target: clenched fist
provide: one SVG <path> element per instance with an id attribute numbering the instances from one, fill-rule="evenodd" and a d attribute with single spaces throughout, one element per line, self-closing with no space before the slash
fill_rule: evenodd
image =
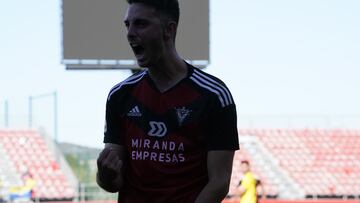
<path id="1" fill-rule="evenodd" d="M 122 148 L 119 146 L 113 147 L 115 146 L 111 146 L 107 145 L 104 149 L 99 155 L 97 162 L 98 171 L 97 176 L 97 184 L 104 189 L 109 192 L 117 192 L 121 188 L 123 183 L 122 170 L 123 165 L 122 156 Z"/>

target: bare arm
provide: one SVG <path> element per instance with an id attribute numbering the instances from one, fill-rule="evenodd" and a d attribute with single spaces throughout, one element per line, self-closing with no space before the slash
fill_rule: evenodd
<path id="1" fill-rule="evenodd" d="M 241 197 L 246 191 L 246 187 L 245 189 L 244 187 L 240 185 L 237 190 L 237 195 Z"/>
<path id="2" fill-rule="evenodd" d="M 240 181 L 240 182 L 236 189 L 234 193 L 234 197 L 239 198 L 237 197 L 241 197 L 246 191 L 246 188 L 243 186 L 242 186 L 241 182 L 243 181 Z"/>
<path id="3" fill-rule="evenodd" d="M 228 192 L 229 188 L 230 180 L 231 176 L 234 151 L 209 151 L 207 156 L 207 165 L 209 180 L 208 184 L 205 186 L 197 198 L 195 203 L 218 203 L 222 201 L 226 196 Z"/>
<path id="4" fill-rule="evenodd" d="M 124 154 L 124 147 L 120 145 L 107 143 L 105 147 L 98 157 L 97 162 L 98 170 L 96 180 L 99 186 L 105 190 L 114 193 L 119 191 L 123 184 L 122 168 L 123 164 Z"/>
<path id="5" fill-rule="evenodd" d="M 259 179 L 258 182 L 257 186 L 260 190 L 261 194 L 261 198 L 264 199 L 266 199 L 266 193 L 263 185 L 261 181 Z"/>

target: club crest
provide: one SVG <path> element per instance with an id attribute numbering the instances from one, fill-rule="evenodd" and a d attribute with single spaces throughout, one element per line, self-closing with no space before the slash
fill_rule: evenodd
<path id="1" fill-rule="evenodd" d="M 186 117 L 190 115 L 190 113 L 192 110 L 187 109 L 184 107 L 178 107 L 180 108 L 175 108 L 178 121 L 178 122 L 181 127 Z"/>

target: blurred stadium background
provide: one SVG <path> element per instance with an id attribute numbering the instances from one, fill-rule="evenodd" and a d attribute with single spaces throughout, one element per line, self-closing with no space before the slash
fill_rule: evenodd
<path id="1" fill-rule="evenodd" d="M 283 203 L 288 202 L 297 203 L 312 202 L 321 203 L 360 202 L 360 118 L 355 116 L 299 115 L 285 116 L 239 115 L 239 138 L 241 150 L 237 151 L 235 156 L 230 191 L 226 202 L 238 202 L 231 198 L 242 175 L 239 167 L 240 161 L 245 159 L 250 161 L 252 169 L 264 184 L 267 198 L 261 203 Z M 88 147 L 71 143 L 59 142 L 58 137 L 57 112 L 57 92 L 52 92 L 28 97 L 28 115 L 13 115 L 8 111 L 9 101 L 3 101 L 4 110 L 0 112 L 0 202 L 27 201 L 27 198 L 14 198 L 26 194 L 26 183 L 25 176 L 31 176 L 33 189 L 31 201 L 38 202 L 56 201 L 61 202 L 116 202 L 116 195 L 107 193 L 100 189 L 95 183 L 96 159 L 101 149 Z M 77 1 L 63 0 L 63 54 L 62 63 L 69 69 L 129 69 L 137 67 L 128 48 L 123 48 L 124 44 L 112 43 L 127 41 L 124 39 L 118 40 L 122 35 L 121 26 L 117 26 L 124 10 L 123 1 L 108 1 L 104 4 L 94 0 Z M 179 32 L 179 40 L 185 40 L 196 46 L 184 46 L 180 42 L 180 49 L 189 62 L 204 69 L 209 63 L 209 23 L 208 14 L 209 2 L 184 0 L 184 4 L 193 2 L 185 11 L 184 26 L 190 26 L 180 30 L 190 32 Z M 8 119 L 16 120 L 21 125 L 12 126 Z M 78 12 L 88 16 L 77 19 Z M 41 110 L 47 114 L 39 114 L 39 108 L 47 108 Z M 44 106 L 40 103 L 45 101 L 50 103 Z M 85 12 L 80 9 L 88 9 L 92 12 Z M 109 29 L 113 32 L 101 32 Z M 91 46 L 76 46 L 78 44 Z M 201 24 L 205 27 L 194 26 Z M 115 26 L 118 30 L 111 30 Z M 117 8 L 122 8 L 120 13 Z"/>
<path id="2" fill-rule="evenodd" d="M 341 202 L 360 202 L 360 130 L 347 128 L 270 128 L 252 127 L 252 128 L 239 128 L 239 134 L 241 150 L 237 151 L 234 160 L 230 191 L 228 197 L 231 197 L 242 175 L 240 169 L 240 161 L 245 159 L 250 161 L 254 173 L 260 178 L 264 185 L 267 199 L 260 202 Z M 36 202 L 59 201 L 76 201 L 85 202 L 94 201 L 99 202 L 116 200 L 116 195 L 104 192 L 95 183 L 96 159 L 101 149 L 86 147 L 69 143 L 58 143 L 52 134 L 38 128 L 22 128 L 0 127 L 0 175 L 1 201 L 10 201 L 10 193 L 21 194 L 21 190 L 11 191 L 11 187 L 23 185 L 22 176 L 28 172 L 36 182 L 31 199 Z M 233 198 L 223 202 L 236 202 Z"/>

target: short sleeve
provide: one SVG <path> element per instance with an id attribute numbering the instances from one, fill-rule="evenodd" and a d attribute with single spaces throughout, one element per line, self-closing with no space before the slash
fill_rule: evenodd
<path id="1" fill-rule="evenodd" d="M 239 150 L 239 146 L 237 124 L 236 108 L 235 104 L 233 104 L 223 107 L 219 107 L 212 109 L 209 114 L 208 135 L 208 150 Z"/>
<path id="2" fill-rule="evenodd" d="M 111 98 L 107 100 L 106 105 L 105 125 L 104 130 L 104 143 L 124 144 L 121 138 L 123 126 L 123 124 L 122 120 L 120 116 L 119 108 L 113 104 L 115 103 L 111 96 Z"/>

